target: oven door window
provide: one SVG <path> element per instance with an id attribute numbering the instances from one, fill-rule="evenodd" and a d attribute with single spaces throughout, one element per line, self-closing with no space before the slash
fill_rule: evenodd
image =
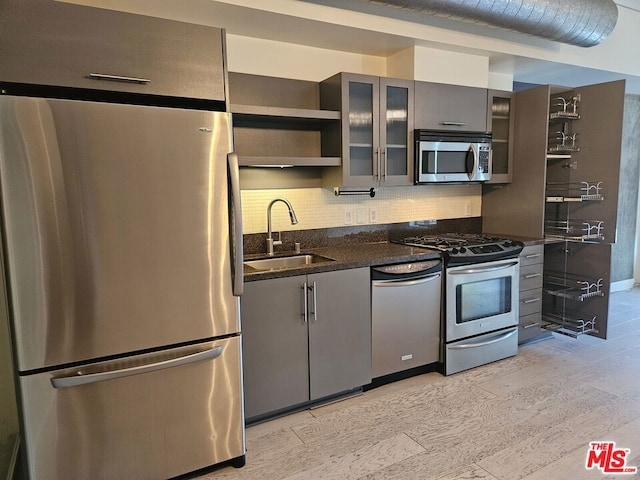
<path id="1" fill-rule="evenodd" d="M 444 174 L 467 173 L 473 171 L 473 154 L 471 150 L 459 151 L 430 151 L 422 150 L 422 156 L 423 160 L 421 164 L 421 170 L 423 174 Z"/>
<path id="2" fill-rule="evenodd" d="M 460 284 L 456 286 L 456 323 L 459 324 L 507 313 L 511 312 L 512 308 L 512 279 L 509 275 L 505 277 L 495 278 L 479 281 Z"/>

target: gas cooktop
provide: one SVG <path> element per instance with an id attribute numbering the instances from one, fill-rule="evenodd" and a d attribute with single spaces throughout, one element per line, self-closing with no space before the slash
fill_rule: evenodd
<path id="1" fill-rule="evenodd" d="M 397 242 L 406 245 L 436 249 L 445 253 L 445 260 L 448 265 L 486 262 L 501 259 L 517 257 L 524 246 L 522 242 L 481 234 L 469 234 L 447 233 L 436 235 L 428 235 L 407 237 Z"/>

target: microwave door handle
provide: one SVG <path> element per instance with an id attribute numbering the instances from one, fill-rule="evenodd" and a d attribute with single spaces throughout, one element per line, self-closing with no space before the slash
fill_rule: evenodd
<path id="1" fill-rule="evenodd" d="M 477 149 L 475 144 L 470 144 L 470 147 L 467 153 L 466 166 L 467 170 L 467 174 L 470 180 L 473 179 L 478 166 L 478 156 Z M 470 156 L 474 160 L 470 162 Z"/>

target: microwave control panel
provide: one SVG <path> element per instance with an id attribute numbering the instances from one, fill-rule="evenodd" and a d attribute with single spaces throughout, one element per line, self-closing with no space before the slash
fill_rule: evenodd
<path id="1" fill-rule="evenodd" d="M 489 171 L 490 155 L 490 146 L 480 145 L 478 151 L 478 171 L 486 173 L 490 172 Z"/>

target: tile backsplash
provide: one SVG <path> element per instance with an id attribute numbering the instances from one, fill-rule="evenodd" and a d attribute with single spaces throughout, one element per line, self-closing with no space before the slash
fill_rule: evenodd
<path id="1" fill-rule="evenodd" d="M 267 232 L 267 207 L 270 201 L 277 198 L 285 198 L 292 204 L 299 222 L 297 225 L 291 225 L 285 204 L 279 202 L 274 205 L 272 211 L 273 232 L 338 227 L 349 225 L 362 225 L 396 223 L 423 220 L 435 220 L 455 218 L 476 217 L 481 216 L 481 185 L 426 185 L 418 186 L 377 188 L 375 197 L 347 195 L 335 197 L 333 189 L 325 188 L 315 188 L 252 190 L 242 190 L 244 234 Z"/>

